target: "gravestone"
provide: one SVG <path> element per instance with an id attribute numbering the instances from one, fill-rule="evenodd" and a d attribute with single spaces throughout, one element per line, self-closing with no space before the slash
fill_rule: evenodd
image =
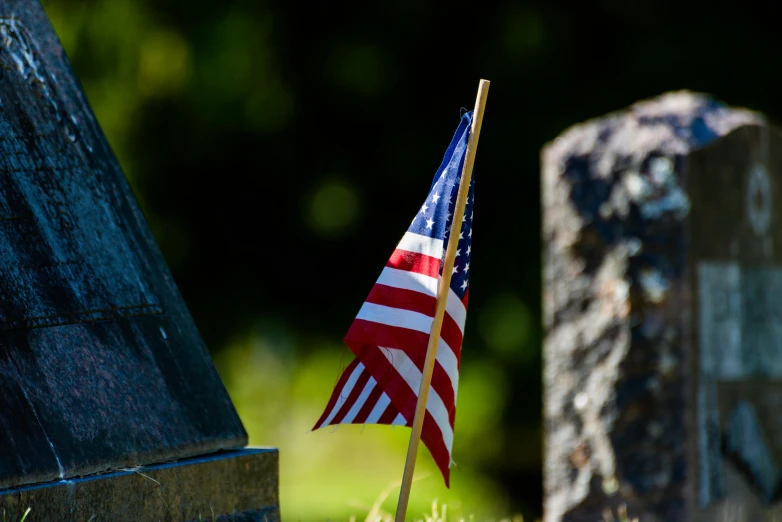
<path id="1" fill-rule="evenodd" d="M 570 128 L 543 150 L 544 324 L 545 522 L 572 521 L 596 522 L 621 509 L 641 521 L 777 521 L 782 514 L 782 212 L 782 135 L 755 112 L 727 107 L 705 96 L 680 91 L 639 103 L 623 111 Z"/>
<path id="2" fill-rule="evenodd" d="M 13 521 L 29 506 L 36 520 L 108 520 L 207 519 L 226 514 L 246 513 L 248 519 L 277 518 L 277 450 L 246 450 L 247 436 L 122 173 L 90 109 L 51 26 L 37 0 L 0 0 L 0 490 L 0 506 Z"/>

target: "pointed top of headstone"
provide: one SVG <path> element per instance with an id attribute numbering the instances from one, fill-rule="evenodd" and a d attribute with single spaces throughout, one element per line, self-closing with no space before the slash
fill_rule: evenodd
<path id="1" fill-rule="evenodd" d="M 124 177 L 90 109 L 43 10 L 36 0 L 1 0 L 0 5 L 0 449 L 0 488 L 180 458 L 245 445 L 247 436 Z"/>

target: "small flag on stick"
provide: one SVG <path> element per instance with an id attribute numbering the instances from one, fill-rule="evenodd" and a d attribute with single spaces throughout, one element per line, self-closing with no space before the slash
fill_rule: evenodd
<path id="1" fill-rule="evenodd" d="M 482 80 L 476 111 L 464 114 L 442 162 L 435 175 L 429 194 L 384 268 L 344 339 L 356 357 L 343 372 L 315 429 L 338 424 L 384 424 L 410 426 L 413 430 L 402 490 L 404 495 L 406 479 L 408 494 L 419 436 L 430 451 L 445 480 L 449 485 L 461 348 L 465 324 L 469 287 L 471 247 L 473 228 L 473 194 L 472 167 L 488 84 Z M 400 498 L 400 507 L 406 510 L 407 498 Z"/>

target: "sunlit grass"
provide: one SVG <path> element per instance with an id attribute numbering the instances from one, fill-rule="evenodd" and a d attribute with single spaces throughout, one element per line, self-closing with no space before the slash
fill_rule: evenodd
<path id="1" fill-rule="evenodd" d="M 468 516 L 456 516 L 449 514 L 448 506 L 436 499 L 431 502 L 431 510 L 427 513 L 420 515 L 408 513 L 406 519 L 410 519 L 410 514 L 415 522 L 477 522 L 475 517 L 472 513 Z M 394 514 L 388 511 L 383 511 L 382 506 L 392 493 L 399 488 L 400 483 L 398 482 L 386 488 L 380 495 L 372 506 L 365 510 L 368 512 L 363 522 L 394 522 Z M 511 518 L 503 518 L 498 522 L 523 522 L 523 517 L 519 516 L 515 516 Z M 358 518 L 354 515 L 349 518 L 349 522 L 357 522 Z"/>
<path id="2" fill-rule="evenodd" d="M 19 521 L 20 522 L 25 522 L 32 509 L 31 507 L 28 507 L 24 513 Z M 4 509 L 3 511 L 3 522 L 8 522 L 7 519 L 6 511 Z"/>

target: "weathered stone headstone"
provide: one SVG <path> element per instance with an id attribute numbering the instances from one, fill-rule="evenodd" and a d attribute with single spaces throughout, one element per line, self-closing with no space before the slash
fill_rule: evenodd
<path id="1" fill-rule="evenodd" d="M 545 379 L 545 521 L 601 521 L 605 510 L 626 507 L 629 516 L 642 522 L 775 520 L 782 515 L 782 212 L 782 136 L 757 113 L 730 108 L 703 96 L 683 92 L 665 95 L 570 129 L 545 148 L 543 155 Z"/>
<path id="2" fill-rule="evenodd" d="M 0 0 L 0 489 L 57 481 L 71 502 L 59 507 L 97 520 L 140 519 L 120 510 L 148 494 L 124 490 L 112 505 L 117 512 L 89 512 L 90 502 L 104 500 L 112 487 L 103 479 L 103 487 L 68 479 L 112 470 L 151 465 L 245 447 L 248 438 L 122 173 L 92 113 L 43 10 L 36 0 Z M 155 472 L 161 477 L 180 477 L 160 485 L 147 508 L 162 497 L 192 499 L 190 504 L 171 507 L 172 518 L 218 515 L 238 511 L 264 510 L 270 519 L 276 517 L 276 451 L 242 451 L 184 462 L 186 474 L 167 466 Z M 53 519 L 34 504 L 55 493 L 51 485 L 43 489 L 29 488 L 0 495 L 0 506 L 8 510 L 25 509 L 21 499 L 29 501 L 41 520 Z M 231 482 L 225 472 L 220 486 L 210 480 L 211 469 L 229 469 L 233 458 L 241 460 L 243 469 L 255 472 Z M 164 518 L 163 504 L 153 518 Z M 230 496 L 223 490 L 237 488 Z"/>

